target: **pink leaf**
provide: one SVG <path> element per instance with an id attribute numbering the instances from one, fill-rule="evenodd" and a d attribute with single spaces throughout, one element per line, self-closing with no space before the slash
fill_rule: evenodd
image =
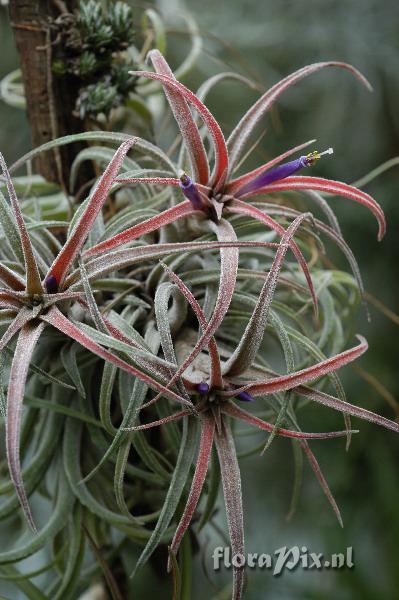
<path id="1" fill-rule="evenodd" d="M 207 127 L 211 135 L 214 142 L 215 152 L 215 171 L 213 177 L 215 188 L 219 188 L 224 185 L 226 178 L 228 166 L 228 155 L 224 137 L 219 125 L 205 105 L 200 101 L 194 93 L 179 82 L 167 76 L 155 73 L 142 71 L 133 71 L 131 74 L 159 81 L 168 88 L 181 94 L 181 96 L 196 108 Z"/>
<path id="2" fill-rule="evenodd" d="M 25 289 L 25 283 L 22 278 L 21 278 L 15 273 L 5 265 L 0 264 L 0 280 L 2 281 L 12 289 L 17 291 L 21 291 Z"/>
<path id="3" fill-rule="evenodd" d="M 168 388 L 178 379 L 202 350 L 209 342 L 220 325 L 229 307 L 234 292 L 237 274 L 239 253 L 237 248 L 220 248 L 221 259 L 220 278 L 218 293 L 213 314 L 205 330 L 188 357 L 185 359 L 168 384 Z M 217 225 L 213 223 L 219 242 L 223 242 L 227 241 L 239 245 L 234 230 L 228 221 L 222 220 Z M 150 403 L 155 403 L 160 397 L 159 393 Z"/>
<path id="4" fill-rule="evenodd" d="M 355 201 L 367 207 L 374 215 L 378 222 L 379 226 L 378 241 L 382 239 L 385 233 L 386 225 L 384 213 L 378 203 L 368 194 L 354 187 L 347 184 L 322 178 L 318 178 L 309 176 L 292 176 L 285 179 L 260 188 L 256 192 L 243 195 L 244 200 L 256 195 L 282 191 L 309 190 L 316 190 L 345 197 Z"/>
<path id="5" fill-rule="evenodd" d="M 186 101 L 183 97 L 181 93 L 170 89 L 165 85 L 165 94 L 168 100 L 174 116 L 176 120 L 190 159 L 192 174 L 195 180 L 203 184 L 208 183 L 209 177 L 209 164 L 200 133 Z M 155 49 L 149 52 L 147 56 L 151 60 L 154 67 L 157 72 L 170 78 L 175 79 L 173 73 L 165 59 L 159 51 Z"/>
<path id="6" fill-rule="evenodd" d="M 162 263 L 163 267 L 172 281 L 176 284 L 190 305 L 196 316 L 200 324 L 203 332 L 208 327 L 208 322 L 202 308 L 194 296 L 177 274 L 174 273 L 167 265 Z M 210 387 L 222 387 L 223 382 L 222 377 L 219 353 L 217 347 L 214 337 L 211 337 L 209 344 L 209 352 L 211 360 L 211 380 Z"/>
<path id="7" fill-rule="evenodd" d="M 95 342 L 68 319 L 56 308 L 56 307 L 52 307 L 47 314 L 41 315 L 41 319 L 77 342 L 84 347 L 105 360 L 114 364 L 123 370 L 137 377 L 153 389 L 157 390 L 170 399 L 184 404 L 188 404 L 186 400 L 182 398 L 175 393 L 156 381 L 156 380 L 134 367 L 101 346 Z"/>
<path id="8" fill-rule="evenodd" d="M 215 424 L 213 416 L 208 411 L 201 415 L 202 424 L 199 450 L 194 474 L 190 491 L 184 511 L 177 528 L 170 547 L 170 551 L 175 555 L 178 550 L 183 536 L 189 526 L 198 503 L 203 487 L 208 469 L 210 456 L 213 444 L 215 428 Z M 171 567 L 169 559 L 168 566 L 168 572 Z"/>
<path id="9" fill-rule="evenodd" d="M 303 449 L 311 467 L 316 477 L 334 512 L 342 528 L 343 527 L 343 523 L 340 511 L 338 506 L 334 498 L 327 482 L 321 470 L 317 460 L 310 447 L 306 440 L 302 440 L 300 443 Z"/>
<path id="10" fill-rule="evenodd" d="M 338 411 L 357 417 L 399 433 L 399 424 L 397 423 L 365 409 L 349 403 L 318 390 L 312 389 L 301 385 L 297 387 L 295 391 L 299 394 L 307 397 L 314 401 Z"/>
<path id="11" fill-rule="evenodd" d="M 131 427 L 126 427 L 121 430 L 123 431 L 129 431 L 131 432 L 145 430 L 153 428 L 167 424 L 171 422 L 179 420 L 186 416 L 192 415 L 191 411 L 185 410 L 187 411 L 181 411 L 177 413 L 168 416 L 153 422 L 143 424 Z"/>
<path id="12" fill-rule="evenodd" d="M 165 185 L 169 185 L 177 187 L 179 186 L 179 179 L 175 178 L 161 177 L 127 177 L 122 175 L 115 178 L 115 183 L 134 184 L 144 184 Z"/>
<path id="13" fill-rule="evenodd" d="M 27 498 L 21 475 L 20 453 L 19 449 L 23 399 L 25 390 L 25 385 L 31 358 L 38 340 L 44 328 L 44 322 L 37 325 L 29 323 L 23 326 L 20 332 L 11 367 L 8 390 L 7 401 L 6 438 L 7 457 L 11 478 L 21 505 L 29 525 L 33 532 L 37 532 Z"/>
<path id="14" fill-rule="evenodd" d="M 159 229 L 184 217 L 190 216 L 199 212 L 193 209 L 190 201 L 187 200 L 166 210 L 161 213 L 127 229 L 116 235 L 92 247 L 85 252 L 83 256 L 86 258 L 114 249 L 139 237 L 146 234 Z"/>
<path id="15" fill-rule="evenodd" d="M 271 267 L 267 275 L 253 312 L 239 343 L 237 347 L 224 366 L 224 374 L 229 376 L 243 373 L 250 367 L 255 359 L 263 339 L 270 307 L 274 294 L 277 285 L 279 273 L 290 243 L 298 228 L 304 220 L 312 217 L 311 213 L 303 213 L 295 219 L 287 229 L 282 237 Z"/>
<path id="16" fill-rule="evenodd" d="M 8 170 L 2 154 L 0 152 L 0 164 L 6 181 L 7 189 L 19 232 L 24 257 L 26 274 L 26 289 L 29 294 L 41 294 L 43 291 L 39 272 L 34 254 L 33 249 L 21 211 L 14 187 Z"/>
<path id="17" fill-rule="evenodd" d="M 92 258 L 87 263 L 87 271 L 90 281 L 103 276 L 113 271 L 119 270 L 145 260 L 157 259 L 163 256 L 186 252 L 203 251 L 216 249 L 237 248 L 243 247 L 276 248 L 279 244 L 271 242 L 241 242 L 237 241 L 225 242 L 196 242 L 185 242 L 147 245 L 137 246 L 133 248 L 121 249 Z M 65 282 L 65 288 L 72 288 L 81 287 L 80 276 L 80 271 L 75 269 L 67 278 Z"/>
<path id="18" fill-rule="evenodd" d="M 16 316 L 7 329 L 3 335 L 0 340 L 0 352 L 3 350 L 18 331 L 24 327 L 32 317 L 32 311 L 26 307 L 22 307 L 18 312 Z"/>
<path id="19" fill-rule="evenodd" d="M 123 143 L 116 152 L 113 158 L 98 182 L 93 192 L 85 210 L 76 224 L 70 236 L 53 263 L 47 275 L 46 279 L 54 277 L 58 288 L 62 287 L 67 273 L 83 245 L 100 211 L 106 200 L 111 187 L 127 153 L 135 142 L 133 138 Z"/>
<path id="20" fill-rule="evenodd" d="M 274 393 L 294 388 L 306 382 L 314 380 L 340 368 L 351 362 L 360 356 L 367 350 L 368 346 L 367 342 L 362 336 L 358 335 L 360 342 L 358 345 L 335 356 L 299 371 L 261 381 L 249 383 L 233 391 L 223 392 L 223 396 L 230 397 L 234 396 L 243 391 L 247 391 L 253 396 Z"/>
<path id="21" fill-rule="evenodd" d="M 21 308 L 21 304 L 22 298 L 18 298 L 18 293 L 14 293 L 10 290 L 0 290 L 0 301 L 2 305 L 7 307 L 8 308 L 14 308 L 19 309 Z"/>
<path id="22" fill-rule="evenodd" d="M 229 153 L 230 167 L 230 171 L 233 170 L 241 155 L 244 146 L 255 128 L 264 115 L 269 111 L 275 102 L 283 92 L 291 86 L 313 73 L 327 67 L 338 67 L 343 68 L 349 71 L 354 75 L 369 89 L 372 87 L 359 71 L 350 65 L 342 62 L 331 61 L 317 63 L 304 67 L 293 73 L 271 87 L 246 113 L 234 129 L 227 141 L 227 145 Z"/>
<path id="23" fill-rule="evenodd" d="M 284 235 L 285 231 L 284 227 L 255 207 L 247 204 L 237 199 L 228 204 L 225 210 L 234 214 L 241 214 L 250 216 L 264 224 L 271 229 L 277 232 L 280 236 Z M 307 263 L 295 241 L 291 239 L 290 244 L 291 249 L 303 271 L 305 277 L 310 291 L 315 309 L 315 313 L 317 314 L 318 310 L 317 308 L 318 304 L 312 280 Z"/>
<path id="24" fill-rule="evenodd" d="M 357 282 L 361 295 L 364 296 L 364 288 L 359 268 L 355 256 L 342 236 L 342 234 L 338 233 L 339 227 L 334 229 L 318 219 L 314 219 L 316 228 L 332 239 L 345 255 L 351 267 L 354 276 Z M 263 208 L 268 214 L 296 217 L 301 213 L 295 209 L 267 203 L 262 203 Z"/>
<path id="25" fill-rule="evenodd" d="M 221 411 L 234 418 L 248 423 L 268 432 L 272 433 L 274 430 L 274 425 L 263 420 L 238 407 L 236 404 L 230 402 L 224 404 Z M 308 433 L 299 431 L 284 429 L 286 428 L 279 427 L 276 434 L 285 437 L 300 439 L 325 439 L 343 437 L 347 436 L 347 431 L 325 432 L 317 433 L 319 432 Z"/>

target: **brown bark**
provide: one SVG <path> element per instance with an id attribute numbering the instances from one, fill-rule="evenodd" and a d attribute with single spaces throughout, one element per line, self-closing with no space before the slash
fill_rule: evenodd
<path id="1" fill-rule="evenodd" d="M 82 121 L 73 115 L 79 84 L 77 78 L 70 76 L 56 77 L 52 72 L 52 60 L 54 36 L 50 29 L 50 19 L 59 17 L 61 12 L 73 9 L 74 1 L 64 2 L 60 0 L 10 0 L 9 7 L 11 23 L 14 31 L 17 48 L 20 56 L 21 66 L 27 104 L 27 113 L 31 129 L 33 146 L 38 146 L 58 137 L 83 131 Z M 37 167 L 40 174 L 48 180 L 58 183 L 68 190 L 70 167 L 75 156 L 85 146 L 82 144 L 69 144 L 40 155 L 37 161 Z"/>

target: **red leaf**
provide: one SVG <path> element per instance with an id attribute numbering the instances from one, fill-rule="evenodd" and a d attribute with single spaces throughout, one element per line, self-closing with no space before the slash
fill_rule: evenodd
<path id="1" fill-rule="evenodd" d="M 7 189 L 19 232 L 24 257 L 26 274 L 26 289 L 29 294 L 41 294 L 43 291 L 39 272 L 34 254 L 33 249 L 21 211 L 15 190 L 8 170 L 2 154 L 0 152 L 0 164 L 6 181 Z"/>
<path id="2" fill-rule="evenodd" d="M 48 273 L 46 278 L 54 277 L 58 285 L 58 288 L 61 288 L 67 273 L 83 245 L 102 207 L 106 200 L 111 187 L 127 153 L 135 142 L 133 138 L 123 143 L 118 149 L 96 186 L 93 192 L 85 210 L 73 230 L 70 236 L 54 261 Z"/>
<path id="3" fill-rule="evenodd" d="M 263 420 L 238 407 L 236 404 L 230 402 L 224 404 L 222 407 L 222 411 L 232 417 L 248 423 L 268 432 L 272 433 L 274 429 L 274 425 Z M 318 433 L 318 432 L 309 433 L 286 429 L 281 427 L 279 427 L 276 434 L 285 437 L 300 439 L 325 439 L 343 437 L 347 436 L 347 431 L 325 432 Z"/>
<path id="4" fill-rule="evenodd" d="M 112 237 L 88 249 L 84 254 L 85 258 L 100 254 L 107 251 L 112 250 L 141 236 L 161 228 L 184 217 L 200 213 L 194 210 L 190 201 L 187 200 L 166 210 L 159 214 L 131 227 Z"/>
<path id="5" fill-rule="evenodd" d="M 51 325 L 89 350 L 101 358 L 114 364 L 123 370 L 137 377 L 153 389 L 159 391 L 164 395 L 169 398 L 180 403 L 187 404 L 187 401 L 179 396 L 175 393 L 156 381 L 156 380 L 134 367 L 104 348 L 92 340 L 83 332 L 60 312 L 56 307 L 52 307 L 47 314 L 41 316 L 41 319 Z"/>
<path id="6" fill-rule="evenodd" d="M 358 335 L 360 342 L 358 345 L 335 356 L 299 371 L 261 381 L 249 383 L 232 391 L 222 392 L 223 396 L 230 397 L 234 396 L 242 391 L 246 391 L 253 396 L 274 393 L 294 388 L 304 383 L 318 378 L 338 369 L 351 362 L 363 354 L 367 350 L 368 346 L 367 342 L 362 336 Z"/>
<path id="7" fill-rule="evenodd" d="M 168 100 L 174 116 L 176 120 L 190 160 L 193 178 L 200 183 L 207 184 L 209 179 L 209 164 L 200 133 L 185 99 L 183 98 L 181 93 L 170 89 L 165 85 L 165 94 Z M 165 59 L 159 51 L 155 49 L 149 52 L 147 56 L 151 61 L 156 71 L 161 74 L 169 77 L 175 79 L 173 73 Z"/>
<path id="8" fill-rule="evenodd" d="M 244 200 L 260 194 L 284 191 L 307 190 L 316 190 L 345 197 L 355 201 L 367 207 L 374 215 L 378 221 L 379 227 L 378 240 L 380 241 L 384 236 L 386 228 L 385 216 L 379 204 L 368 194 L 354 187 L 347 184 L 322 178 L 318 178 L 309 176 L 292 176 L 259 189 L 256 192 L 242 195 Z"/>
<path id="9" fill-rule="evenodd" d="M 247 112 L 242 118 L 229 137 L 227 141 L 227 145 L 229 153 L 230 167 L 231 172 L 239 160 L 243 147 L 265 113 L 269 111 L 275 102 L 284 91 L 293 85 L 309 75 L 327 67 L 338 67 L 343 68 L 349 71 L 354 75 L 369 89 L 371 89 L 370 85 L 360 72 L 349 64 L 335 61 L 317 63 L 304 67 L 293 73 L 277 83 L 266 92 Z"/>
<path id="10" fill-rule="evenodd" d="M 211 135 L 214 142 L 215 152 L 215 171 L 213 177 L 213 183 L 215 188 L 223 187 L 226 178 L 228 165 L 228 155 L 224 137 L 219 125 L 205 105 L 200 101 L 194 93 L 178 81 L 167 76 L 155 73 L 143 71 L 134 71 L 129 73 L 134 75 L 156 80 L 161 82 L 164 86 L 181 94 L 181 96 L 196 108 L 207 127 Z"/>
<path id="11" fill-rule="evenodd" d="M 2 281 L 12 289 L 17 291 L 21 291 L 25 289 L 25 283 L 22 278 L 21 278 L 15 273 L 5 265 L 0 264 L 0 280 Z"/>
<path id="12" fill-rule="evenodd" d="M 213 416 L 209 413 L 203 413 L 201 416 L 202 425 L 201 432 L 200 443 L 196 465 L 191 487 L 184 511 L 177 528 L 170 547 L 170 551 L 176 555 L 184 534 L 189 526 L 198 503 L 203 487 L 208 469 L 210 456 L 213 444 L 215 428 L 215 424 Z M 169 559 L 168 564 L 168 572 L 171 567 Z"/>
<path id="13" fill-rule="evenodd" d="M 273 219 L 255 207 L 245 203 L 237 199 L 229 203 L 225 210 L 234 214 L 242 214 L 250 216 L 259 221 L 271 229 L 277 232 L 280 236 L 284 236 L 285 230 L 283 226 L 282 226 Z M 303 271 L 305 277 L 310 291 L 315 309 L 316 315 L 318 311 L 318 304 L 312 280 L 307 263 L 302 253 L 294 240 L 290 240 L 290 247 Z"/>

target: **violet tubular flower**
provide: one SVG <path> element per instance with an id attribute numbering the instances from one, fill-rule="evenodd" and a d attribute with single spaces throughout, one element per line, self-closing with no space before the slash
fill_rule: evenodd
<path id="1" fill-rule="evenodd" d="M 195 210 L 204 210 L 204 203 L 201 197 L 201 195 L 198 189 L 189 176 L 184 172 L 180 177 L 179 185 L 187 199 L 191 202 L 192 205 Z"/>
<path id="2" fill-rule="evenodd" d="M 202 382 L 197 385 L 197 391 L 202 395 L 206 394 L 208 393 L 210 389 L 209 385 L 205 382 Z"/>
<path id="3" fill-rule="evenodd" d="M 329 148 L 321 153 L 315 151 L 299 157 L 299 158 L 277 166 L 262 173 L 246 184 L 240 189 L 240 195 L 255 192 L 263 187 L 272 183 L 286 178 L 294 174 L 303 168 L 312 166 L 324 155 L 329 155 L 333 154 L 333 148 Z"/>
<path id="4" fill-rule="evenodd" d="M 245 391 L 243 391 L 237 394 L 237 398 L 245 402 L 252 402 L 256 399 L 255 398 Z"/>
<path id="5" fill-rule="evenodd" d="M 54 275 L 49 275 L 46 279 L 44 283 L 47 293 L 50 294 L 56 293 L 58 290 L 58 284 L 56 279 Z"/>

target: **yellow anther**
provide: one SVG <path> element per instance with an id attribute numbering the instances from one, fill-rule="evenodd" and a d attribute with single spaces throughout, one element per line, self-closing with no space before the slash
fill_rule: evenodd
<path id="1" fill-rule="evenodd" d="M 316 150 L 307 154 L 306 159 L 309 166 L 312 165 L 321 158 L 321 156 L 328 154 L 333 154 L 333 147 L 332 149 L 331 147 L 326 150 L 320 153 L 320 152 Z"/>

